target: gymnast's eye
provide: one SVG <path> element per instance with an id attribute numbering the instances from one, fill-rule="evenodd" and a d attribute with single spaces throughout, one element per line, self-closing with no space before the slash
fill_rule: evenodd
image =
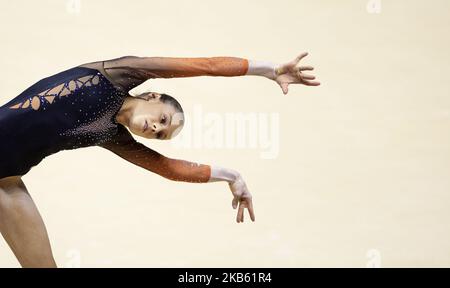
<path id="1" fill-rule="evenodd" d="M 166 124 L 167 120 L 167 119 L 166 115 L 163 115 L 161 119 L 161 124 Z"/>
<path id="2" fill-rule="evenodd" d="M 157 133 L 156 136 L 157 139 L 161 139 L 163 135 L 163 134 L 161 131 Z"/>

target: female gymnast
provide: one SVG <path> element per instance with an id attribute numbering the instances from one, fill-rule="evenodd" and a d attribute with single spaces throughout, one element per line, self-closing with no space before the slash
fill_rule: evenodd
<path id="1" fill-rule="evenodd" d="M 289 84 L 320 85 L 313 76 L 303 72 L 314 68 L 310 66 L 300 66 L 298 62 L 308 54 L 302 53 L 292 61 L 279 65 L 269 62 L 257 61 L 234 57 L 185 58 L 128 56 L 115 59 L 84 64 L 40 80 L 0 108 L 0 232 L 23 267 L 56 267 L 45 225 L 21 177 L 48 156 L 60 151 L 92 146 L 98 146 L 109 150 L 125 160 L 171 180 L 200 183 L 220 181 L 226 181 L 233 195 L 232 206 L 237 212 L 236 222 L 244 222 L 244 208 L 248 209 L 251 220 L 255 221 L 252 198 L 243 179 L 237 171 L 220 167 L 201 164 L 166 157 L 136 141 L 129 132 L 150 139 L 170 139 L 180 131 L 184 122 L 183 111 L 179 103 L 170 95 L 153 92 L 131 97 L 127 92 L 150 78 L 165 78 L 207 76 L 231 76 L 258 75 L 274 80 L 282 89 L 283 93 L 287 95 Z"/>

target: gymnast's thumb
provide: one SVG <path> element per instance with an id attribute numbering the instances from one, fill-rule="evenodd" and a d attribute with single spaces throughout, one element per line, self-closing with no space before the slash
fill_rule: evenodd
<path id="1" fill-rule="evenodd" d="M 237 207 L 238 200 L 237 199 L 239 198 L 235 197 L 234 197 L 232 201 L 232 205 L 233 209 L 236 209 Z"/>
<path id="2" fill-rule="evenodd" d="M 285 96 L 288 92 L 288 83 L 284 83 L 280 84 L 280 86 L 281 87 L 284 94 Z"/>

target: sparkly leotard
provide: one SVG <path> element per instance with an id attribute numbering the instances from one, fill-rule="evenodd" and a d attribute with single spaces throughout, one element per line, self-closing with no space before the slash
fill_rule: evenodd
<path id="1" fill-rule="evenodd" d="M 127 94 L 122 90 L 116 87 L 97 70 L 83 67 L 75 67 L 39 81 L 0 108 L 0 178 L 17 175 L 24 175 L 44 158 L 59 151 L 97 145 L 111 139 L 118 131 L 118 124 L 115 120 L 115 115 L 119 110 Z"/>

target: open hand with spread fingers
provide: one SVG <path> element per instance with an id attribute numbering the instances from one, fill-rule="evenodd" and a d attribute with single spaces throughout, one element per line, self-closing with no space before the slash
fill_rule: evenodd
<path id="1" fill-rule="evenodd" d="M 285 96 L 288 92 L 288 86 L 291 84 L 301 84 L 309 86 L 319 86 L 321 82 L 314 81 L 316 77 L 310 74 L 305 73 L 305 71 L 311 71 L 315 68 L 311 66 L 304 66 L 300 65 L 300 61 L 309 54 L 305 52 L 299 55 L 293 60 L 284 64 L 278 66 L 275 70 L 276 78 L 274 79 L 280 86 Z"/>

